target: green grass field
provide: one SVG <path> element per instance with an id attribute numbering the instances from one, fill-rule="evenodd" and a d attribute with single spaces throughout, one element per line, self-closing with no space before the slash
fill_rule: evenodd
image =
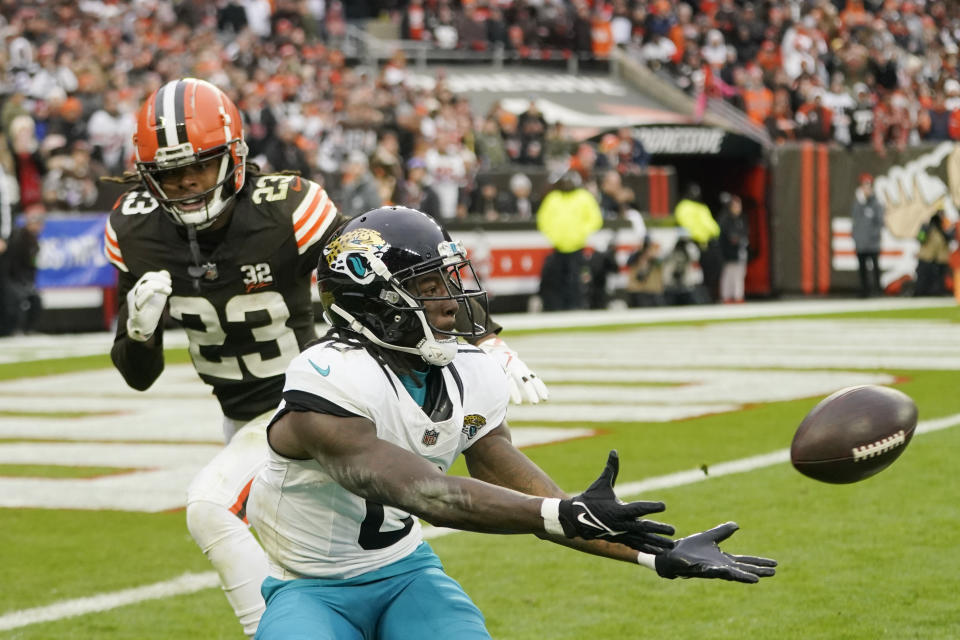
<path id="1" fill-rule="evenodd" d="M 669 422 L 512 421 L 514 426 L 590 426 L 598 435 L 528 448 L 525 452 L 568 490 L 584 489 L 600 471 L 610 448 L 620 450 L 620 485 L 704 466 L 708 474 L 702 481 L 644 493 L 644 498 L 665 500 L 668 508 L 659 518 L 676 526 L 680 536 L 735 519 L 742 529 L 723 545 L 725 550 L 777 558 L 779 574 L 756 585 L 706 581 L 664 581 L 646 569 L 581 554 L 528 537 L 456 533 L 431 540 L 449 573 L 460 582 L 485 614 L 493 637 L 506 640 L 672 638 L 881 639 L 960 639 L 959 577 L 955 566 L 960 540 L 960 505 L 952 458 L 960 448 L 960 427 L 919 433 L 893 467 L 860 484 L 836 486 L 811 481 L 783 462 L 731 475 L 708 475 L 717 464 L 787 448 L 798 423 L 825 394 L 773 402 L 752 402 L 734 410 Z M 92 639 L 243 638 L 220 589 L 213 587 L 182 595 L 154 598 L 93 613 L 14 627 L 15 612 L 167 581 L 187 573 L 207 573 L 211 569 L 186 532 L 182 509 L 164 513 L 2 508 L 0 639 Z M 922 422 L 960 414 L 955 372 L 941 367 L 884 369 L 917 402 Z M 914 342 L 955 350 L 954 341 L 928 333 L 931 327 L 955 330 L 956 309 L 843 315 L 861 331 L 875 323 L 894 336 L 916 336 Z M 645 336 L 668 336 L 688 325 L 522 335 L 514 344 L 537 370 L 537 358 L 589 336 L 617 345 L 643 343 Z M 1 380 L 110 366 L 105 358 L 91 357 L 0 366 Z M 99 466 L 66 471 L 53 460 L 50 465 L 0 465 L 0 477 L 82 477 L 104 472 Z M 795 326 L 786 320 L 765 320 L 757 329 L 771 345 L 787 344 Z M 623 394 L 670 392 L 677 384 L 615 383 Z M 42 411 L 46 408 L 26 406 L 0 414 L 0 422 Z M 643 361 L 650 353 L 637 352 L 637 367 L 670 365 Z M 904 345 L 903 355 L 915 356 L 919 348 Z M 732 374 L 745 365 L 732 360 L 727 368 Z M 895 338 L 876 349 L 898 348 Z M 866 371 L 860 366 L 846 365 L 843 371 Z"/>

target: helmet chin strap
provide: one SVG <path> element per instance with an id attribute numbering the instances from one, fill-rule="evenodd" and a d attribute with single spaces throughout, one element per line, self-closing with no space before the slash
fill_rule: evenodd
<path id="1" fill-rule="evenodd" d="M 387 343 L 378 338 L 371 330 L 361 323 L 348 312 L 333 303 L 329 310 L 346 320 L 350 329 L 362 335 L 378 346 L 397 351 L 418 355 L 429 364 L 439 366 L 444 366 L 452 362 L 458 350 L 459 346 L 456 338 L 452 337 L 448 339 L 438 340 L 433 336 L 432 332 L 426 332 L 423 340 L 418 343 L 417 347 L 408 347 Z M 422 312 L 416 311 L 423 325 L 427 326 Z"/>

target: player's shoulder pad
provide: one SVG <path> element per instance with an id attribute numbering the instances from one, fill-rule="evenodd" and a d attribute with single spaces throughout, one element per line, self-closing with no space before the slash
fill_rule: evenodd
<path id="1" fill-rule="evenodd" d="M 467 344 L 461 344 L 453 364 L 461 378 L 465 389 L 469 391 L 474 397 L 480 397 L 483 404 L 491 403 L 493 407 L 502 404 L 505 410 L 510 395 L 509 382 L 502 366 L 491 356 L 478 347 Z"/>
<path id="2" fill-rule="evenodd" d="M 140 185 L 126 191 L 117 199 L 106 221 L 105 230 L 104 253 L 108 261 L 121 271 L 128 272 L 121 249 L 121 238 L 130 233 L 137 233 L 131 229 L 152 221 L 152 216 L 163 215 L 159 203 L 147 189 Z"/>
<path id="3" fill-rule="evenodd" d="M 250 199 L 255 206 L 273 205 L 284 215 L 288 215 L 294 231 L 299 255 L 304 254 L 312 246 L 322 239 L 332 227 L 337 216 L 337 209 L 325 190 L 317 183 L 299 176 L 290 174 L 266 174 L 252 177 Z"/>
<path id="4" fill-rule="evenodd" d="M 361 348 L 348 347 L 334 341 L 323 341 L 306 349 L 291 361 L 287 368 L 284 391 L 297 390 L 321 397 L 357 415 L 370 416 L 374 407 L 383 400 L 384 393 L 393 393 L 389 379 L 376 360 Z"/>

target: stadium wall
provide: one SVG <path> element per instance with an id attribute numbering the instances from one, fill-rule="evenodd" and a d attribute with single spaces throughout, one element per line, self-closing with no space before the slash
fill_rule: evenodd
<path id="1" fill-rule="evenodd" d="M 824 144 L 805 142 L 779 147 L 774 155 L 769 199 L 773 290 L 782 294 L 821 295 L 851 293 L 858 289 L 857 262 L 851 232 L 850 214 L 860 174 L 867 173 L 873 177 L 875 191 L 886 211 L 880 263 L 882 284 L 889 294 L 898 294 L 915 275 L 918 244 L 916 238 L 921 226 L 937 209 L 943 209 L 951 221 L 958 220 L 957 205 L 960 201 L 960 144 L 948 142 L 910 147 L 904 150 L 888 149 L 880 155 L 872 147 L 840 148 Z"/>

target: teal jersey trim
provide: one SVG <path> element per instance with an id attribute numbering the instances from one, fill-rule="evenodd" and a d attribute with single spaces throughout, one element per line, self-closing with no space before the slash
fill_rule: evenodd
<path id="1" fill-rule="evenodd" d="M 419 406 L 423 407 L 426 397 L 426 386 L 425 381 L 430 369 L 422 371 L 413 371 L 411 375 L 400 375 L 399 378 L 404 387 Z"/>

